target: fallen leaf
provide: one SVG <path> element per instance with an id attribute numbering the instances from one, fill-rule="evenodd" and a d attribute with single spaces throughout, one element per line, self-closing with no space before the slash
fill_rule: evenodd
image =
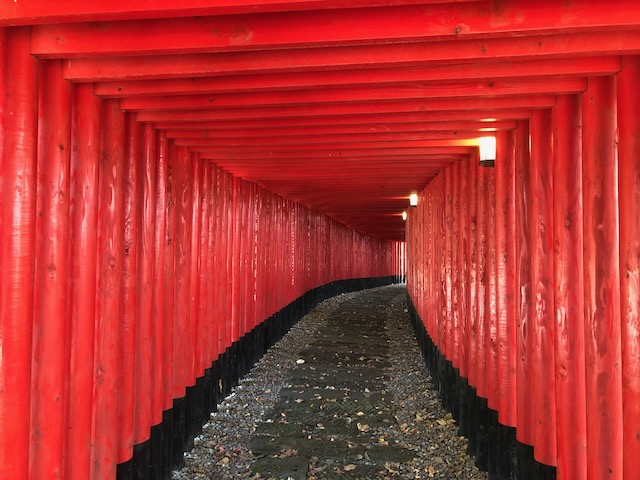
<path id="1" fill-rule="evenodd" d="M 357 423 L 357 427 L 359 431 L 365 432 L 369 431 L 370 427 L 366 424 Z"/>
<path id="2" fill-rule="evenodd" d="M 430 465 L 428 468 L 428 473 L 429 477 L 434 477 L 435 475 L 435 471 L 434 467 Z"/>
<path id="3" fill-rule="evenodd" d="M 344 471 L 351 471 L 355 469 L 356 467 L 356 465 L 352 464 L 347 464 L 349 465 L 345 465 L 343 468 Z"/>

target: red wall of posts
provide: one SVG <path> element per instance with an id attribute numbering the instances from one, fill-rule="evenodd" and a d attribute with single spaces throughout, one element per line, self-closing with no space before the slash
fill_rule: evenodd
<path id="1" fill-rule="evenodd" d="M 558 97 L 557 105 L 550 110 L 534 111 L 530 120 L 521 122 L 515 131 L 498 133 L 495 169 L 480 167 L 476 158 L 447 168 L 421 192 L 418 208 L 410 210 L 407 222 L 407 282 L 409 293 L 429 335 L 442 352 L 497 413 L 502 424 L 516 428 L 517 440 L 532 447 L 537 461 L 557 467 L 559 479 L 635 479 L 640 471 L 640 232 L 640 134 L 638 84 L 640 80 L 640 59 L 628 57 L 617 77 L 589 78 L 587 91 L 580 95 Z"/>
<path id="2" fill-rule="evenodd" d="M 13 94 L 0 96 L 0 271 L 0 478 L 114 479 L 117 464 L 131 458 L 133 445 L 148 440 L 151 426 L 161 423 L 162 415 L 231 343 L 307 291 L 336 280 L 401 275 L 401 244 L 365 236 L 328 218 L 227 173 L 170 142 L 164 136 L 121 111 L 116 101 L 101 101 L 93 95 L 92 85 L 72 85 L 62 80 L 60 61 L 37 62 L 28 52 L 28 28 L 0 29 L 0 91 Z"/>

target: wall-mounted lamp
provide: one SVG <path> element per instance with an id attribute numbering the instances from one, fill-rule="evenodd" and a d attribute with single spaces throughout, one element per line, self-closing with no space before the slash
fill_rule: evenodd
<path id="1" fill-rule="evenodd" d="M 409 197 L 409 205 L 412 207 L 417 207 L 418 203 L 418 196 L 416 193 L 412 193 Z"/>
<path id="2" fill-rule="evenodd" d="M 402 217 L 403 221 L 406 221 L 407 219 L 407 212 L 405 211 L 402 212 Z"/>
<path id="3" fill-rule="evenodd" d="M 496 138 L 493 136 L 489 136 L 480 138 L 480 143 L 479 147 L 480 151 L 480 160 L 479 162 L 480 166 L 489 167 L 494 167 L 496 156 Z"/>

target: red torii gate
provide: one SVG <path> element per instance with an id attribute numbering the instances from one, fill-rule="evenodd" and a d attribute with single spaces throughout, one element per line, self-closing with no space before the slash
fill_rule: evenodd
<path id="1" fill-rule="evenodd" d="M 639 130 L 640 8 L 636 1 L 355 0 L 346 4 L 332 0 L 196 1 L 29 1 L 0 4 L 0 269 L 0 476 L 11 478 L 111 478 L 144 445 L 175 415 L 180 419 L 216 366 L 226 385 L 243 349 L 274 325 L 286 323 L 318 299 L 364 278 L 385 281 L 402 277 L 403 241 L 408 241 L 407 287 L 435 351 L 463 376 L 503 426 L 516 428 L 517 439 L 563 479 L 635 478 L 640 470 Z M 495 171 L 476 166 L 478 138 L 492 132 L 498 141 Z M 422 192 L 420 206 L 401 219 L 410 192 Z M 259 294 L 275 285 L 282 288 L 268 299 Z"/>

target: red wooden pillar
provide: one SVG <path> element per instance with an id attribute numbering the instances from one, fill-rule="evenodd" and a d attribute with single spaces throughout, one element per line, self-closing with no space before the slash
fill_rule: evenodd
<path id="1" fill-rule="evenodd" d="M 166 158 L 166 188 L 165 209 L 163 213 L 158 210 L 158 215 L 164 214 L 165 218 L 166 232 L 164 236 L 165 247 L 164 264 L 164 318 L 162 364 L 163 388 L 163 410 L 168 410 L 172 408 L 174 395 L 174 365 L 179 359 L 174 347 L 175 321 L 175 296 L 176 290 L 175 286 L 176 270 L 175 256 L 176 244 L 176 203 L 179 197 L 175 173 L 177 162 L 176 158 L 177 150 L 174 145 L 169 143 L 162 132 L 159 138 L 159 189 L 163 179 L 162 158 Z M 157 205 L 160 206 L 160 198 Z"/>
<path id="2" fill-rule="evenodd" d="M 555 295 L 557 435 L 557 467 L 559 478 L 586 478 L 586 422 L 584 344 L 584 293 L 583 289 L 582 162 L 582 142 L 580 96 L 559 96 L 552 112 L 553 132 L 553 193 L 555 262 Z"/>
<path id="3" fill-rule="evenodd" d="M 124 156 L 124 115 L 115 99 L 103 102 L 103 119 L 100 152 L 101 166 L 99 174 L 98 255 L 94 373 L 94 403 L 92 429 L 92 478 L 111 478 L 115 476 L 118 453 L 118 441 L 120 437 L 118 412 L 119 396 L 119 338 L 122 315 L 122 281 L 124 244 L 123 239 L 124 212 L 123 208 Z"/>
<path id="4" fill-rule="evenodd" d="M 66 478 L 63 461 L 66 420 L 68 369 L 68 313 L 67 304 L 68 288 L 69 188 L 71 87 L 62 75 L 62 65 L 60 61 L 45 61 L 40 67 L 40 84 L 38 133 L 37 202 L 34 309 L 33 328 L 33 362 L 31 370 L 32 380 L 30 477 L 35 478 Z"/>
<path id="5" fill-rule="evenodd" d="M 224 203 L 223 242 L 221 249 L 223 253 L 224 261 L 223 279 L 224 305 L 223 318 L 225 335 L 224 336 L 224 349 L 230 347 L 233 341 L 233 315 L 232 311 L 233 275 L 233 262 L 234 218 L 235 213 L 233 200 L 234 196 L 234 178 L 229 174 L 225 172 L 223 188 Z"/>
<path id="6" fill-rule="evenodd" d="M 28 478 L 31 373 L 34 272 L 36 193 L 37 104 L 38 92 L 37 61 L 29 55 L 29 28 L 12 28 L 6 30 L 0 59 L 4 58 L 0 73 L 2 113 L 3 135 L 0 139 L 0 173 L 3 179 L 0 190 L 0 267 L 4 279 L 0 283 L 0 329 L 3 333 L 0 367 L 0 383 L 2 387 L 2 400 L 0 404 L 0 478 Z"/>
<path id="7" fill-rule="evenodd" d="M 498 411 L 498 354 L 497 331 L 497 311 L 496 298 L 497 292 L 495 219 L 496 215 L 495 190 L 495 179 L 494 168 L 484 168 L 486 177 L 486 199 L 487 197 L 485 224 L 486 248 L 485 257 L 486 261 L 485 272 L 486 283 L 485 304 L 485 334 L 484 338 L 485 352 L 485 365 L 488 407 L 494 411 Z"/>
<path id="8" fill-rule="evenodd" d="M 135 410 L 140 407 L 134 403 L 136 344 L 136 331 L 138 320 L 138 241 L 140 234 L 140 195 L 138 187 L 141 152 L 141 128 L 133 113 L 127 113 L 125 120 L 125 131 L 124 194 L 124 258 L 122 283 L 123 307 L 119 336 L 119 389 L 118 393 L 119 405 L 118 463 L 123 463 L 130 459 L 133 453 L 134 421 Z"/>
<path id="9" fill-rule="evenodd" d="M 515 251 L 515 168 L 514 133 L 510 131 L 498 131 L 496 135 L 495 190 L 496 201 L 495 222 L 497 285 L 496 300 L 498 384 L 498 410 L 500 423 L 512 427 L 516 427 L 516 333 L 515 322 L 516 318 Z"/>
<path id="10" fill-rule="evenodd" d="M 153 343 L 162 340 L 160 326 L 163 318 L 154 316 L 155 264 L 155 248 L 157 192 L 157 168 L 159 163 L 157 155 L 155 130 L 148 124 L 143 124 L 141 136 L 141 153 L 138 158 L 138 186 L 139 197 L 135 200 L 139 209 L 139 234 L 136 240 L 138 247 L 138 288 L 137 309 L 138 317 L 135 333 L 135 367 L 134 390 L 135 395 L 134 430 L 134 444 L 141 444 L 149 438 L 151 426 L 160 423 L 161 419 L 158 401 L 161 397 L 153 374 L 161 362 L 155 363 Z"/>
<path id="11" fill-rule="evenodd" d="M 214 351 L 214 361 L 224 351 L 223 346 L 224 325 L 223 322 L 223 300 L 222 283 L 224 279 L 223 264 L 223 258 L 221 248 L 223 241 L 222 223 L 223 217 L 223 208 L 222 187 L 224 176 L 224 172 L 214 165 L 214 171 L 213 176 L 215 180 L 215 188 L 212 201 L 215 212 L 214 217 L 215 224 L 214 229 L 214 273 L 215 284 L 213 305 L 214 307 L 214 329 L 216 341 Z"/>
<path id="12" fill-rule="evenodd" d="M 195 344 L 191 327 L 191 257 L 193 190 L 193 172 L 188 150 L 184 147 L 178 147 L 173 167 L 175 210 L 175 238 L 174 244 L 175 278 L 174 329 L 173 343 L 174 347 L 173 380 L 173 398 L 183 398 L 186 393 L 186 387 L 189 382 L 191 346 Z"/>
<path id="13" fill-rule="evenodd" d="M 466 160 L 459 163 L 460 176 L 459 191 L 459 203 L 460 207 L 458 220 L 459 226 L 459 241 L 458 268 L 460 281 L 458 299 L 458 303 L 460 330 L 459 338 L 460 352 L 460 375 L 464 378 L 468 378 L 469 374 L 469 350 L 468 345 L 470 312 L 468 307 L 469 303 L 468 269 L 469 261 L 469 247 L 470 243 L 469 230 L 469 207 L 468 194 L 469 184 L 468 180 L 469 176 L 469 161 Z"/>
<path id="14" fill-rule="evenodd" d="M 533 370 L 531 343 L 531 321 L 529 307 L 531 300 L 530 262 L 529 237 L 531 233 L 529 214 L 530 191 L 529 138 L 529 124 L 525 121 L 519 121 L 515 133 L 515 196 L 516 282 L 516 322 L 517 334 L 516 338 L 517 360 L 516 380 L 517 414 L 517 438 L 521 443 L 532 446 L 534 442 L 533 422 L 534 408 L 534 399 L 532 382 Z"/>
<path id="15" fill-rule="evenodd" d="M 69 479 L 78 480 L 90 478 L 91 436 L 94 350 L 97 256 L 98 198 L 99 147 L 101 126 L 101 102 L 93 93 L 93 84 L 79 84 L 73 88 L 73 98 L 71 136 L 73 146 L 71 150 L 70 237 L 71 244 L 70 251 L 70 366 L 68 432 L 66 442 L 66 473 Z"/>
<path id="16" fill-rule="evenodd" d="M 467 332 L 468 336 L 468 360 L 469 376 L 468 378 L 470 386 L 477 388 L 478 368 L 477 340 L 478 320 L 477 308 L 478 304 L 477 258 L 478 252 L 477 243 L 477 225 L 478 219 L 477 215 L 478 179 L 478 168 L 476 156 L 472 156 L 469 161 L 468 190 L 469 219 L 468 286 L 468 328 Z"/>
<path id="17" fill-rule="evenodd" d="M 201 179 L 200 187 L 201 211 L 200 215 L 201 229 L 199 251 L 200 249 L 198 275 L 197 330 L 196 335 L 198 352 L 196 352 L 197 364 L 197 376 L 201 376 L 206 369 L 210 368 L 211 356 L 211 345 L 213 340 L 211 336 L 211 309 L 212 301 L 211 290 L 208 286 L 213 275 L 210 262 L 211 258 L 210 242 L 211 234 L 211 194 L 212 190 L 211 181 L 212 166 L 209 161 L 198 159 L 200 164 Z"/>
<path id="18" fill-rule="evenodd" d="M 242 217 L 241 212 L 241 201 L 240 196 L 241 178 L 233 177 L 231 182 L 232 202 L 232 222 L 231 220 L 232 242 L 230 243 L 231 267 L 229 279 L 231 283 L 231 298 L 230 319 L 232 323 L 231 338 L 231 343 L 236 342 L 240 337 L 241 333 L 241 321 L 239 296 L 240 282 L 240 250 L 241 244 L 240 240 L 241 224 Z"/>
<path id="19" fill-rule="evenodd" d="M 452 341 L 452 266 L 453 220 L 452 216 L 453 204 L 453 190 L 452 165 L 443 170 L 444 180 L 444 195 L 441 200 L 443 204 L 442 207 L 444 231 L 443 265 L 444 263 L 443 280 L 444 285 L 443 292 L 444 296 L 442 304 L 443 309 L 441 310 L 444 314 L 440 320 L 444 323 L 443 336 L 443 343 L 442 348 L 447 360 L 451 360 L 454 346 Z"/>
<path id="20" fill-rule="evenodd" d="M 640 80 L 640 57 L 623 57 L 623 70 L 618 76 L 618 123 L 620 238 L 621 315 L 622 335 L 623 436 L 624 452 L 623 458 L 624 478 L 633 478 L 640 470 L 640 119 L 638 115 L 640 111 L 640 97 L 637 91 Z"/>
<path id="21" fill-rule="evenodd" d="M 534 388 L 534 456 L 537 461 L 549 465 L 556 465 L 556 427 L 555 370 L 554 285 L 554 271 L 553 178 L 553 169 L 551 139 L 551 110 L 537 110 L 532 113 L 530 124 L 530 162 L 529 166 L 530 184 L 529 211 L 529 248 L 531 265 L 530 327 L 528 333 L 533 347 L 532 356 L 534 368 L 532 372 Z"/>
<path id="22" fill-rule="evenodd" d="M 241 181 L 239 185 L 239 205 L 239 225 L 238 238 L 239 242 L 238 255 L 238 314 L 240 323 L 239 338 L 243 337 L 248 331 L 248 313 L 249 309 L 248 288 L 249 275 L 248 260 L 248 240 L 249 234 L 248 227 L 249 209 L 248 198 L 249 186 L 247 182 Z"/>
<path id="23" fill-rule="evenodd" d="M 452 198 L 452 208 L 451 212 L 452 232 L 451 255 L 450 259 L 452 275 L 452 303 L 451 307 L 452 323 L 452 332 L 451 336 L 452 352 L 452 364 L 454 368 L 460 369 L 460 312 L 459 308 L 460 288 L 459 253 L 460 239 L 460 225 L 459 221 L 460 209 L 460 162 L 457 162 L 452 165 L 452 188 L 451 192 Z"/>
<path id="24" fill-rule="evenodd" d="M 199 273 L 200 267 L 201 223 L 201 196 L 202 176 L 201 163 L 197 154 L 191 153 L 188 159 L 188 167 L 191 173 L 191 209 L 189 222 L 190 226 L 190 253 L 189 274 L 190 278 L 189 285 L 189 329 L 191 342 L 187 345 L 188 364 L 187 369 L 187 387 L 195 386 L 197 377 L 202 376 L 204 372 L 199 369 L 200 360 L 202 353 L 204 337 L 198 338 L 200 279 Z"/>
<path id="25" fill-rule="evenodd" d="M 487 226 L 486 217 L 488 213 L 489 202 L 488 197 L 488 173 L 486 168 L 478 166 L 478 160 L 474 159 L 475 169 L 477 173 L 476 222 L 476 281 L 475 332 L 477 373 L 476 387 L 478 396 L 487 399 L 487 385 L 488 373 L 486 369 L 486 361 L 487 349 L 485 334 L 487 327 L 486 297 L 488 288 Z"/>
<path id="26" fill-rule="evenodd" d="M 595 77 L 588 80 L 588 89 L 583 95 L 583 176 L 585 329 L 587 423 L 587 439 L 588 479 L 622 479 L 622 400 L 620 300 L 618 189 L 618 163 L 616 147 L 616 100 L 615 77 Z"/>
<path id="27" fill-rule="evenodd" d="M 204 160 L 208 174 L 207 195 L 206 199 L 208 212 L 208 230 L 207 263 L 203 288 L 205 290 L 207 306 L 205 313 L 207 317 L 205 325 L 208 342 L 208 346 L 205 352 L 207 361 L 206 367 L 209 368 L 213 361 L 217 359 L 218 338 L 216 328 L 217 321 L 216 306 L 218 299 L 216 292 L 216 279 L 218 276 L 216 264 L 215 250 L 216 234 L 216 192 L 217 170 L 213 164 L 208 160 Z"/>
<path id="28" fill-rule="evenodd" d="M 259 267 L 257 254 L 258 244 L 257 242 L 260 205 L 262 193 L 257 185 L 252 184 L 251 195 L 251 224 L 249 225 L 250 237 L 249 241 L 250 273 L 249 291 L 250 301 L 250 330 L 257 326 L 262 318 L 257 292 L 257 284 L 259 276 L 262 273 Z"/>
<path id="29" fill-rule="evenodd" d="M 225 262 L 223 247 L 225 240 L 226 231 L 224 229 L 224 189 L 225 173 L 218 168 L 215 168 L 216 187 L 215 188 L 215 208 L 216 212 L 215 235 L 215 274 L 216 282 L 214 306 L 215 324 L 215 329 L 217 342 L 215 351 L 216 357 L 224 353 L 225 343 L 224 291 L 223 286 L 226 282 L 224 266 Z"/>

